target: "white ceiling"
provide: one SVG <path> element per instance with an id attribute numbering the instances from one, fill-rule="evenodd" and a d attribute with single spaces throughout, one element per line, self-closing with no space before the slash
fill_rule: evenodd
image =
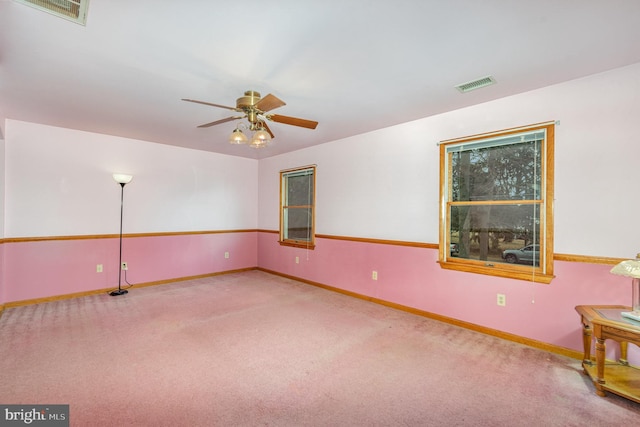
<path id="1" fill-rule="evenodd" d="M 0 0 L 0 138 L 7 118 L 119 136 L 251 158 L 262 158 L 319 144 L 608 70 L 640 61 L 640 0 L 393 0 L 325 0 L 313 2 L 300 0 L 238 1 L 90 0 L 86 26 L 78 25 L 11 0 Z M 288 104 L 272 112 L 320 122 L 316 130 L 269 122 L 278 144 L 261 150 L 226 143 L 236 121 L 200 130 L 197 126 L 236 114 L 228 110 L 180 101 L 184 97 L 235 107 L 235 100 L 249 89 L 276 95 Z M 492 74 L 498 84 L 461 95 L 453 86 Z"/>

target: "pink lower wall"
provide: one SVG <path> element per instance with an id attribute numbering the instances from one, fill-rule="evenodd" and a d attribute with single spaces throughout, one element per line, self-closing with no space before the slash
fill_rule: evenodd
<path id="1" fill-rule="evenodd" d="M 4 254 L 4 287 L 0 286 L 0 304 L 103 289 L 118 286 L 119 238 L 92 238 L 82 239 L 6 242 L 0 246 Z M 126 278 L 129 283 L 139 284 L 255 267 L 257 263 L 256 232 L 240 232 L 164 235 L 140 237 L 127 237 L 123 239 L 123 261 L 127 262 L 129 267 Z M 95 269 L 98 264 L 103 264 L 103 272 L 99 273 Z M 229 252 L 229 258 L 225 258 L 225 252 Z M 122 285 L 126 286 L 123 274 Z"/>
<path id="2" fill-rule="evenodd" d="M 548 285 L 440 269 L 437 262 L 438 252 L 434 249 L 389 244 L 318 238 L 314 251 L 279 245 L 277 232 L 242 232 L 163 235 L 124 238 L 123 243 L 123 259 L 129 266 L 126 278 L 129 283 L 140 284 L 256 267 L 265 269 L 490 328 L 561 347 L 582 351 L 582 338 L 580 324 L 574 306 L 584 304 L 629 304 L 631 296 L 630 283 L 609 273 L 610 265 L 555 261 L 556 278 Z M 0 283 L 0 304 L 117 287 L 119 239 L 115 238 L 82 239 L 6 242 L 0 245 L 0 254 L 4 254 L 4 266 Z M 496 306 L 497 293 L 506 294 L 506 307 Z M 631 348 L 630 361 L 640 363 L 637 352 Z M 96 272 L 96 264 L 103 264 L 103 273 Z M 373 281 L 371 274 L 375 269 L 379 278 Z"/>
<path id="3" fill-rule="evenodd" d="M 4 287 L 5 279 L 5 269 L 6 271 L 4 264 L 4 249 L 5 245 L 4 244 L 0 242 L 0 307 L 4 304 L 5 298 L 5 285 Z"/>
<path id="4" fill-rule="evenodd" d="M 263 232 L 258 235 L 259 266 L 265 269 L 437 314 L 565 348 L 582 351 L 582 332 L 575 306 L 594 304 L 631 304 L 631 284 L 624 279 L 610 274 L 611 265 L 555 261 L 555 278 L 549 285 L 441 269 L 437 261 L 439 252 L 435 249 L 321 238 L 317 239 L 315 250 L 308 250 L 278 245 L 278 234 Z M 505 307 L 497 306 L 497 293 L 505 294 L 507 303 Z M 378 280 L 372 280 L 372 270 L 378 271 Z"/>

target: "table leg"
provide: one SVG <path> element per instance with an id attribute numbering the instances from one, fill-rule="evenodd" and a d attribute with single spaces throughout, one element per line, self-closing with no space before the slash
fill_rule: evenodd
<path id="1" fill-rule="evenodd" d="M 583 364 L 592 365 L 591 358 L 592 333 L 590 326 L 589 328 L 588 323 L 583 321 L 583 350 L 584 348 L 583 357 Z"/>
<path id="2" fill-rule="evenodd" d="M 605 358 L 606 349 L 605 344 L 605 339 L 600 338 L 596 336 L 596 343 L 595 347 L 596 351 L 597 376 L 595 384 L 596 388 L 596 393 L 600 396 L 605 396 L 605 392 L 603 388 L 603 384 L 605 384 L 604 372 Z"/>
<path id="3" fill-rule="evenodd" d="M 628 343 L 626 342 L 620 342 L 620 347 L 621 355 L 619 361 L 620 364 L 625 366 L 629 366 L 628 360 L 627 359 L 627 355 Z"/>

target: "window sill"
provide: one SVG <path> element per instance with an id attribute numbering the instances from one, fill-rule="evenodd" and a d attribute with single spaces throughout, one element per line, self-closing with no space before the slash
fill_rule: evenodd
<path id="1" fill-rule="evenodd" d="M 444 261 L 438 261 L 441 268 L 446 269 L 493 276 L 515 279 L 544 284 L 550 284 L 555 275 L 544 274 L 530 270 L 523 269 L 519 271 L 511 269 L 507 269 L 496 267 L 490 267 L 466 264 L 448 262 Z"/>
<path id="2" fill-rule="evenodd" d="M 302 241 L 298 241 L 287 240 L 283 241 L 279 241 L 280 246 L 285 246 L 296 247 L 306 249 L 311 249 L 311 250 L 315 249 L 315 244 L 311 242 Z"/>

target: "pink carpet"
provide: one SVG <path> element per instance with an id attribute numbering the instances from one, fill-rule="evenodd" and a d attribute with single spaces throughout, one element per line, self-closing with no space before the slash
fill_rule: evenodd
<path id="1" fill-rule="evenodd" d="M 69 404 L 71 426 L 547 426 L 600 426 L 637 425 L 640 405 L 617 396 L 597 397 L 592 384 L 583 373 L 578 361 L 367 302 L 259 271 L 254 271 L 131 290 L 126 296 L 112 297 L 106 294 L 5 310 L 0 318 L 0 404 Z"/>

